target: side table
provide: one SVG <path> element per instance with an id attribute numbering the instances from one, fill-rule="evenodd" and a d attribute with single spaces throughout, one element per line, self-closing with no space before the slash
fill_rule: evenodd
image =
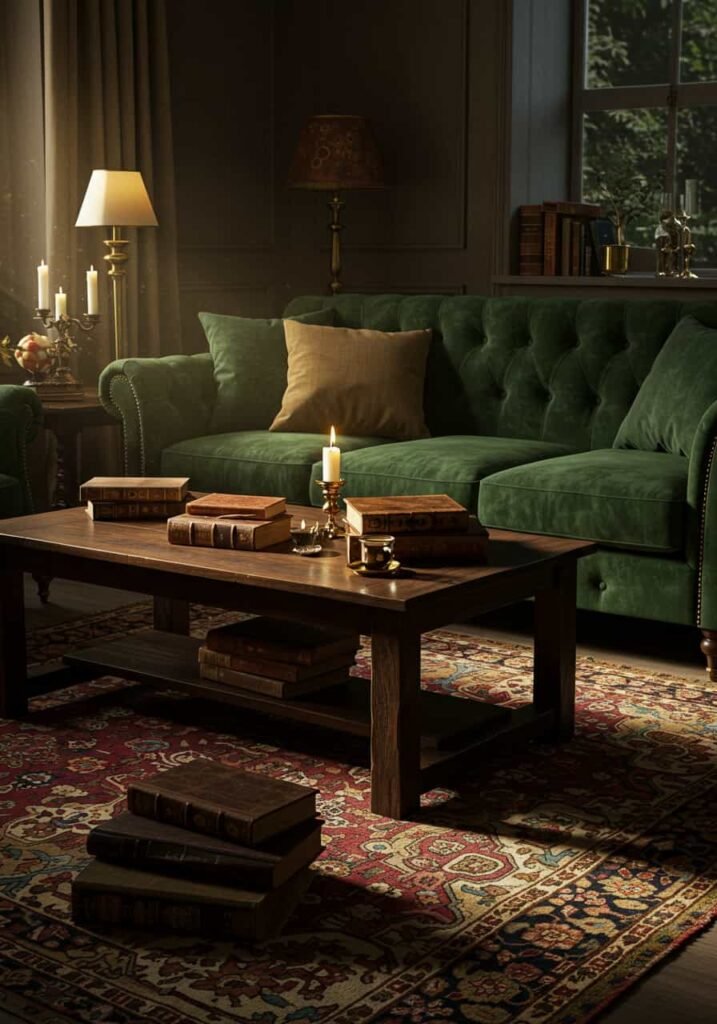
<path id="1" fill-rule="evenodd" d="M 62 402 L 43 400 L 43 425 L 55 435 L 57 446 L 57 460 L 56 487 L 52 509 L 72 507 L 78 504 L 82 464 L 82 443 L 81 436 L 84 429 L 98 426 L 117 425 L 117 421 L 104 409 L 95 390 L 85 388 L 83 400 Z"/>
<path id="2" fill-rule="evenodd" d="M 66 401 L 43 400 L 43 426 L 54 434 L 56 441 L 56 453 L 57 463 L 54 499 L 52 505 L 53 510 L 76 506 L 79 502 L 79 489 L 82 478 L 82 432 L 87 428 L 111 425 L 117 426 L 117 421 L 105 411 L 95 389 L 86 388 L 82 400 Z M 42 604 L 47 603 L 52 577 L 33 575 Z"/>

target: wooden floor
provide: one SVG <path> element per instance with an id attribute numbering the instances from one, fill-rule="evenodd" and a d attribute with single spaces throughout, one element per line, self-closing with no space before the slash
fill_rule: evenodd
<path id="1" fill-rule="evenodd" d="M 603 1024 L 717 1024 L 717 925 L 713 925 L 681 949 L 634 987 L 598 1019 Z M 657 624 L 584 613 L 578 617 L 579 653 L 659 672 L 675 673 L 702 684 L 706 681 L 704 662 L 699 651 L 696 631 Z M 111 609 L 141 598 L 134 594 L 57 580 L 52 583 L 49 605 L 41 606 L 31 580 L 26 580 L 27 628 L 31 629 L 55 625 L 79 616 Z M 528 604 L 490 615 L 476 624 L 451 627 L 459 632 L 521 642 L 530 638 L 532 610 Z M 19 1024 L 19 1019 L 0 1010 L 0 1024 Z"/>

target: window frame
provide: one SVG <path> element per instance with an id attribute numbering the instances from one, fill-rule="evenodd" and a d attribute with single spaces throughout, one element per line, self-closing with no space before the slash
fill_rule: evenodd
<path id="1" fill-rule="evenodd" d="M 587 88 L 588 0 L 573 0 L 573 85 L 571 139 L 572 158 L 570 180 L 571 195 L 574 201 L 582 201 L 583 153 L 583 116 L 590 112 L 649 107 L 666 107 L 668 114 L 667 155 L 663 190 L 678 197 L 676 135 L 679 109 L 706 105 L 717 105 L 717 80 L 706 82 L 679 82 L 684 0 L 673 0 L 672 23 L 670 36 L 669 81 L 653 85 L 608 87 L 596 89 Z"/>

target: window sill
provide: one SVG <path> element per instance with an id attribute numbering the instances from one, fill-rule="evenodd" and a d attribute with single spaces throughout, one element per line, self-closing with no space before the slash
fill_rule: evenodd
<path id="1" fill-rule="evenodd" d="M 699 272 L 701 276 L 693 279 L 669 278 L 656 278 L 654 274 L 638 273 L 624 275 L 596 276 L 541 276 L 519 275 L 499 275 L 492 278 L 492 285 L 517 285 L 551 287 L 603 288 L 607 287 L 673 290 L 717 289 L 717 272 L 711 268 Z"/>

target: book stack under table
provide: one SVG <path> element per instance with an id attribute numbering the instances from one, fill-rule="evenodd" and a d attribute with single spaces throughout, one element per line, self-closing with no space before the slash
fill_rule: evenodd
<path id="1" fill-rule="evenodd" d="M 476 517 L 469 515 L 467 510 L 446 494 L 346 498 L 347 560 L 351 565 L 360 559 L 360 535 L 383 534 L 394 536 L 394 556 L 404 565 L 438 562 L 449 563 L 482 564 L 486 561 L 488 533 Z"/>
<path id="2" fill-rule="evenodd" d="M 154 478 L 138 477 L 95 477 L 80 485 L 80 501 L 86 504 L 87 514 L 94 520 L 104 521 L 156 519 L 166 519 L 184 512 L 190 478 L 158 477 Z"/>
<path id="3" fill-rule="evenodd" d="M 204 645 L 199 648 L 199 674 L 204 678 L 274 697 L 290 699 L 346 682 L 360 643 L 359 634 L 264 617 L 258 617 L 209 629 Z"/>
<path id="4" fill-rule="evenodd" d="M 210 760 L 199 759 L 160 773 L 128 788 L 128 811 L 94 828 L 88 836 L 87 849 L 95 858 L 79 873 L 72 885 L 72 917 L 77 923 L 114 925 L 262 941 L 279 933 L 312 878 L 308 866 L 321 851 L 321 822 L 316 816 L 316 789 L 234 769 Z"/>

